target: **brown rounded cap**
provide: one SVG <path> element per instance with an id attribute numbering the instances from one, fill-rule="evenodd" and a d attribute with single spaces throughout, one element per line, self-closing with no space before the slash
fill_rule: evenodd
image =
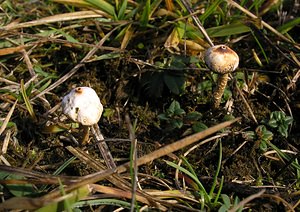
<path id="1" fill-rule="evenodd" d="M 217 46 L 210 47 L 205 53 L 205 59 L 204 57 L 205 62 L 210 69 L 218 73 L 224 74 L 232 72 L 238 67 L 239 62 L 239 58 L 235 51 L 234 51 L 227 46 L 223 45 L 215 45 Z"/>

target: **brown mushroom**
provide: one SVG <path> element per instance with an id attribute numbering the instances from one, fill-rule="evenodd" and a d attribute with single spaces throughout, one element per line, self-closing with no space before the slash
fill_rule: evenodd
<path id="1" fill-rule="evenodd" d="M 231 49 L 228 46 L 224 45 L 217 45 L 211 47 L 206 51 L 205 56 L 205 62 L 209 68 L 210 69 L 215 72 L 219 74 L 217 85 L 217 86 L 213 94 L 213 106 L 214 108 L 218 108 L 220 104 L 229 76 L 229 73 L 233 72 L 238 66 L 239 62 L 239 58 L 237 54 Z"/>

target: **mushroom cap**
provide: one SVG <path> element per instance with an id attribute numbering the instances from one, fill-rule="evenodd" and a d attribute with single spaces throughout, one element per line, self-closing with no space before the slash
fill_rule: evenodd
<path id="1" fill-rule="evenodd" d="M 218 73 L 224 74 L 232 72 L 238 67 L 239 62 L 239 58 L 235 51 L 234 51 L 230 48 L 228 46 L 222 45 L 218 45 L 211 47 L 205 52 L 205 56 L 204 58 L 205 62 L 210 69 Z"/>
<path id="2" fill-rule="evenodd" d="M 90 126 L 98 123 L 98 121 L 99 121 L 103 111 L 103 107 L 98 96 L 95 91 L 92 88 L 88 87 L 78 87 L 71 90 L 70 93 L 65 96 L 62 101 L 62 109 L 64 114 L 74 121 L 83 125 Z"/>

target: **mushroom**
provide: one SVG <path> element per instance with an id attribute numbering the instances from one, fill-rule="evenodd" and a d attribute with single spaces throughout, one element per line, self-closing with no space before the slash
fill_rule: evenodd
<path id="1" fill-rule="evenodd" d="M 233 72 L 238 66 L 239 62 L 239 58 L 237 54 L 232 49 L 225 45 L 218 45 L 210 47 L 205 53 L 205 57 L 204 58 L 205 62 L 209 68 L 211 70 L 219 74 L 217 85 L 217 86 L 213 94 L 213 106 L 214 108 L 218 108 L 220 104 L 229 76 L 229 73 Z"/>
<path id="2" fill-rule="evenodd" d="M 97 143 L 103 157 L 106 163 L 109 168 L 115 168 L 116 166 L 112 156 L 102 134 L 101 133 L 98 124 L 97 124 L 101 117 L 103 111 L 103 107 L 97 94 L 92 88 L 88 87 L 78 87 L 71 90 L 70 93 L 65 96 L 62 101 L 62 107 L 63 113 L 69 117 L 72 120 L 82 125 L 88 130 L 86 130 L 87 134 L 90 126 L 91 127 L 93 136 Z"/>

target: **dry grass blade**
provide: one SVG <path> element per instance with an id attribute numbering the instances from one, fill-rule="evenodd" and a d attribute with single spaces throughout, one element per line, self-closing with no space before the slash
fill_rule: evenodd
<path id="1" fill-rule="evenodd" d="M 12 115 L 16 105 L 18 101 L 17 99 L 15 102 L 8 113 L 3 123 L 2 124 L 1 128 L 0 129 L 0 135 L 2 134 L 6 127 Z"/>
<path id="2" fill-rule="evenodd" d="M 244 96 L 244 95 L 241 90 L 238 86 L 236 82 L 236 86 L 235 86 L 238 92 L 238 93 L 240 96 L 245 106 L 251 117 L 256 124 L 258 124 L 258 122 L 251 107 L 248 103 Z"/>
<path id="3" fill-rule="evenodd" d="M 80 7 L 89 7 L 93 6 L 86 1 L 84 0 L 53 0 L 53 2 L 57 2 L 58 3 L 70 5 Z"/>
<path id="4" fill-rule="evenodd" d="M 32 21 L 16 24 L 10 24 L 4 27 L 1 27 L 0 29 L 6 30 L 10 30 L 35 26 L 42 25 L 64 21 L 70 21 L 80 19 L 93 18 L 97 18 L 102 17 L 106 14 L 104 12 L 96 10 L 92 11 L 83 11 L 67 13 L 55 15 L 47 17 Z"/>
<path id="5" fill-rule="evenodd" d="M 20 53 L 23 49 L 24 51 L 25 47 L 24 45 L 19 45 L 21 46 L 14 47 L 4 48 L 0 49 L 0 56 L 1 56 L 17 53 L 17 52 Z"/>
<path id="6" fill-rule="evenodd" d="M 60 202 L 67 199 L 71 199 L 72 197 L 78 199 L 82 199 L 79 197 L 84 197 L 88 194 L 89 194 L 91 189 L 89 185 L 84 185 L 72 191 L 68 192 L 67 191 L 65 195 L 60 195 L 53 198 L 49 199 L 48 195 L 44 195 L 44 196 L 37 198 L 33 198 L 25 197 L 17 198 L 19 197 L 12 198 L 5 202 L 1 204 L 0 205 L 0 209 L 6 208 L 15 209 L 23 209 L 32 210 L 43 207 L 44 206 L 49 206 L 49 208 L 51 208 L 51 204 Z M 45 209 L 42 211 L 51 211 L 53 210 Z"/>
<path id="7" fill-rule="evenodd" d="M 149 191 L 145 191 L 150 195 L 155 197 L 159 197 L 161 199 L 166 199 L 171 197 L 176 198 L 184 199 L 188 200 L 192 202 L 199 203 L 198 200 L 197 201 L 194 197 L 194 196 L 188 194 L 190 193 L 183 192 L 180 190 L 171 190 L 163 191 L 157 190 L 159 191 L 153 190 Z"/>
<path id="8" fill-rule="evenodd" d="M 7 151 L 8 146 L 11 135 L 11 131 L 9 128 L 9 131 L 8 129 L 4 139 L 1 151 L 2 154 L 5 154 Z"/>
<path id="9" fill-rule="evenodd" d="M 90 185 L 93 190 L 99 192 L 106 194 L 110 194 L 116 196 L 114 197 L 130 199 L 132 198 L 132 193 L 130 191 L 126 191 L 115 188 L 113 188 L 101 185 L 96 184 L 92 184 Z M 143 196 L 137 195 L 136 197 L 138 201 L 142 202 L 149 205 L 151 204 L 149 200 Z"/>

